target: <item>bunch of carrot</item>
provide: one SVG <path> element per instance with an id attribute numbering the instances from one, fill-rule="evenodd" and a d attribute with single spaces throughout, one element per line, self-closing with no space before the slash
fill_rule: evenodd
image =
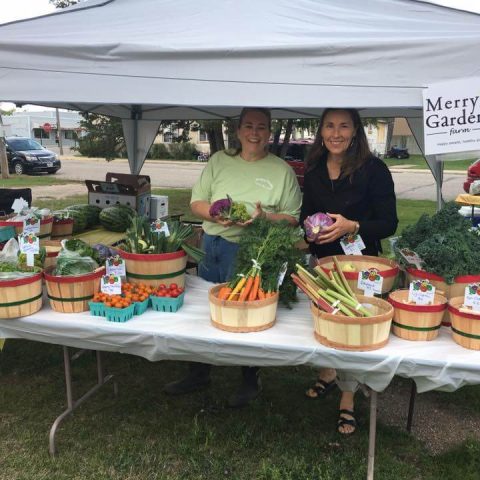
<path id="1" fill-rule="evenodd" d="M 333 257 L 334 265 L 334 269 L 327 273 L 319 266 L 315 267 L 313 274 L 300 265 L 296 265 L 297 274 L 291 274 L 294 283 L 321 309 L 329 313 L 335 314 L 339 314 L 351 317 L 368 317 L 372 315 L 370 311 L 361 305 L 344 276 L 336 257 Z"/>
<path id="2" fill-rule="evenodd" d="M 218 297 L 221 300 L 249 301 L 262 300 L 274 295 L 276 292 L 266 292 L 262 289 L 261 282 L 261 270 L 258 266 L 254 266 L 245 274 L 243 274 L 219 290 Z"/>

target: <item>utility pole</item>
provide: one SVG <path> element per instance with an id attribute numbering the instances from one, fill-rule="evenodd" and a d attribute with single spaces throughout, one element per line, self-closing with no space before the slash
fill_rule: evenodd
<path id="1" fill-rule="evenodd" d="M 62 137 L 61 132 L 60 117 L 59 110 L 60 109 L 56 108 L 56 113 L 57 129 L 57 133 L 58 143 L 60 151 L 60 155 L 64 155 L 63 148 Z"/>
<path id="2" fill-rule="evenodd" d="M 9 179 L 9 172 L 7 155 L 6 150 L 6 144 L 4 136 L 4 130 L 2 117 L 0 113 L 0 155 L 1 177 L 3 179 Z"/>

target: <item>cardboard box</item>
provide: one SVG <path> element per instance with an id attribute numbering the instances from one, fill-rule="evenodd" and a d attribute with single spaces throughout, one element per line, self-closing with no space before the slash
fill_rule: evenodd
<path id="1" fill-rule="evenodd" d="M 135 210 L 141 215 L 150 216 L 150 206 L 151 188 L 150 177 L 146 175 L 137 175 L 108 172 L 105 181 L 84 180 L 88 190 L 88 203 L 103 208 L 120 204 L 129 206 Z"/>
<path id="2" fill-rule="evenodd" d="M 150 201 L 150 219 L 154 220 L 163 218 L 168 216 L 168 196 L 152 195 Z"/>

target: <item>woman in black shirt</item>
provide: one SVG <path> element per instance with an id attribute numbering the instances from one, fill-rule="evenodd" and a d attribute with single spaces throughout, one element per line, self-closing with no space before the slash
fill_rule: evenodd
<path id="1" fill-rule="evenodd" d="M 302 224 L 306 217 L 318 212 L 328 213 L 334 221 L 332 226 L 324 228 L 320 237 L 315 241 L 308 240 L 313 262 L 317 258 L 344 253 L 340 243 L 340 238 L 350 234 L 360 234 L 366 248 L 361 252 L 366 255 L 377 255 L 381 250 L 380 240 L 394 234 L 398 223 L 393 180 L 388 168 L 382 161 L 371 154 L 363 126 L 358 111 L 354 109 L 326 109 L 322 116 L 316 139 L 307 159 L 307 171 L 304 178 L 304 194 L 300 220 Z M 335 380 L 342 391 L 338 424 L 338 432 L 347 435 L 355 432 L 356 424 L 354 416 L 354 394 L 359 384 L 349 376 L 347 372 L 337 372 L 333 369 L 321 369 L 316 385 L 306 392 L 309 397 L 323 396 L 335 386 Z"/>

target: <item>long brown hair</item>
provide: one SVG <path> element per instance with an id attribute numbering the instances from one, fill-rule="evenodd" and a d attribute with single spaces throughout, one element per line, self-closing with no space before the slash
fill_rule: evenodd
<path id="1" fill-rule="evenodd" d="M 258 112 L 264 115 L 267 119 L 267 126 L 269 131 L 271 131 L 271 114 L 270 110 L 265 108 L 259 107 L 246 107 L 242 109 L 239 118 L 238 127 L 239 129 L 243 122 L 246 115 L 251 112 Z M 230 150 L 232 149 L 225 150 L 225 153 L 230 156 L 235 156 L 241 153 L 242 149 L 241 144 L 237 148 Z"/>
<path id="2" fill-rule="evenodd" d="M 307 171 L 314 169 L 318 164 L 320 160 L 328 155 L 328 149 L 325 147 L 321 133 L 326 117 L 330 112 L 343 111 L 347 112 L 350 116 L 353 123 L 355 133 L 350 145 L 345 153 L 341 168 L 341 177 L 350 177 L 354 171 L 363 165 L 372 155 L 368 145 L 368 142 L 358 110 L 350 108 L 326 108 L 322 114 L 319 126 L 314 143 L 307 157 Z"/>

